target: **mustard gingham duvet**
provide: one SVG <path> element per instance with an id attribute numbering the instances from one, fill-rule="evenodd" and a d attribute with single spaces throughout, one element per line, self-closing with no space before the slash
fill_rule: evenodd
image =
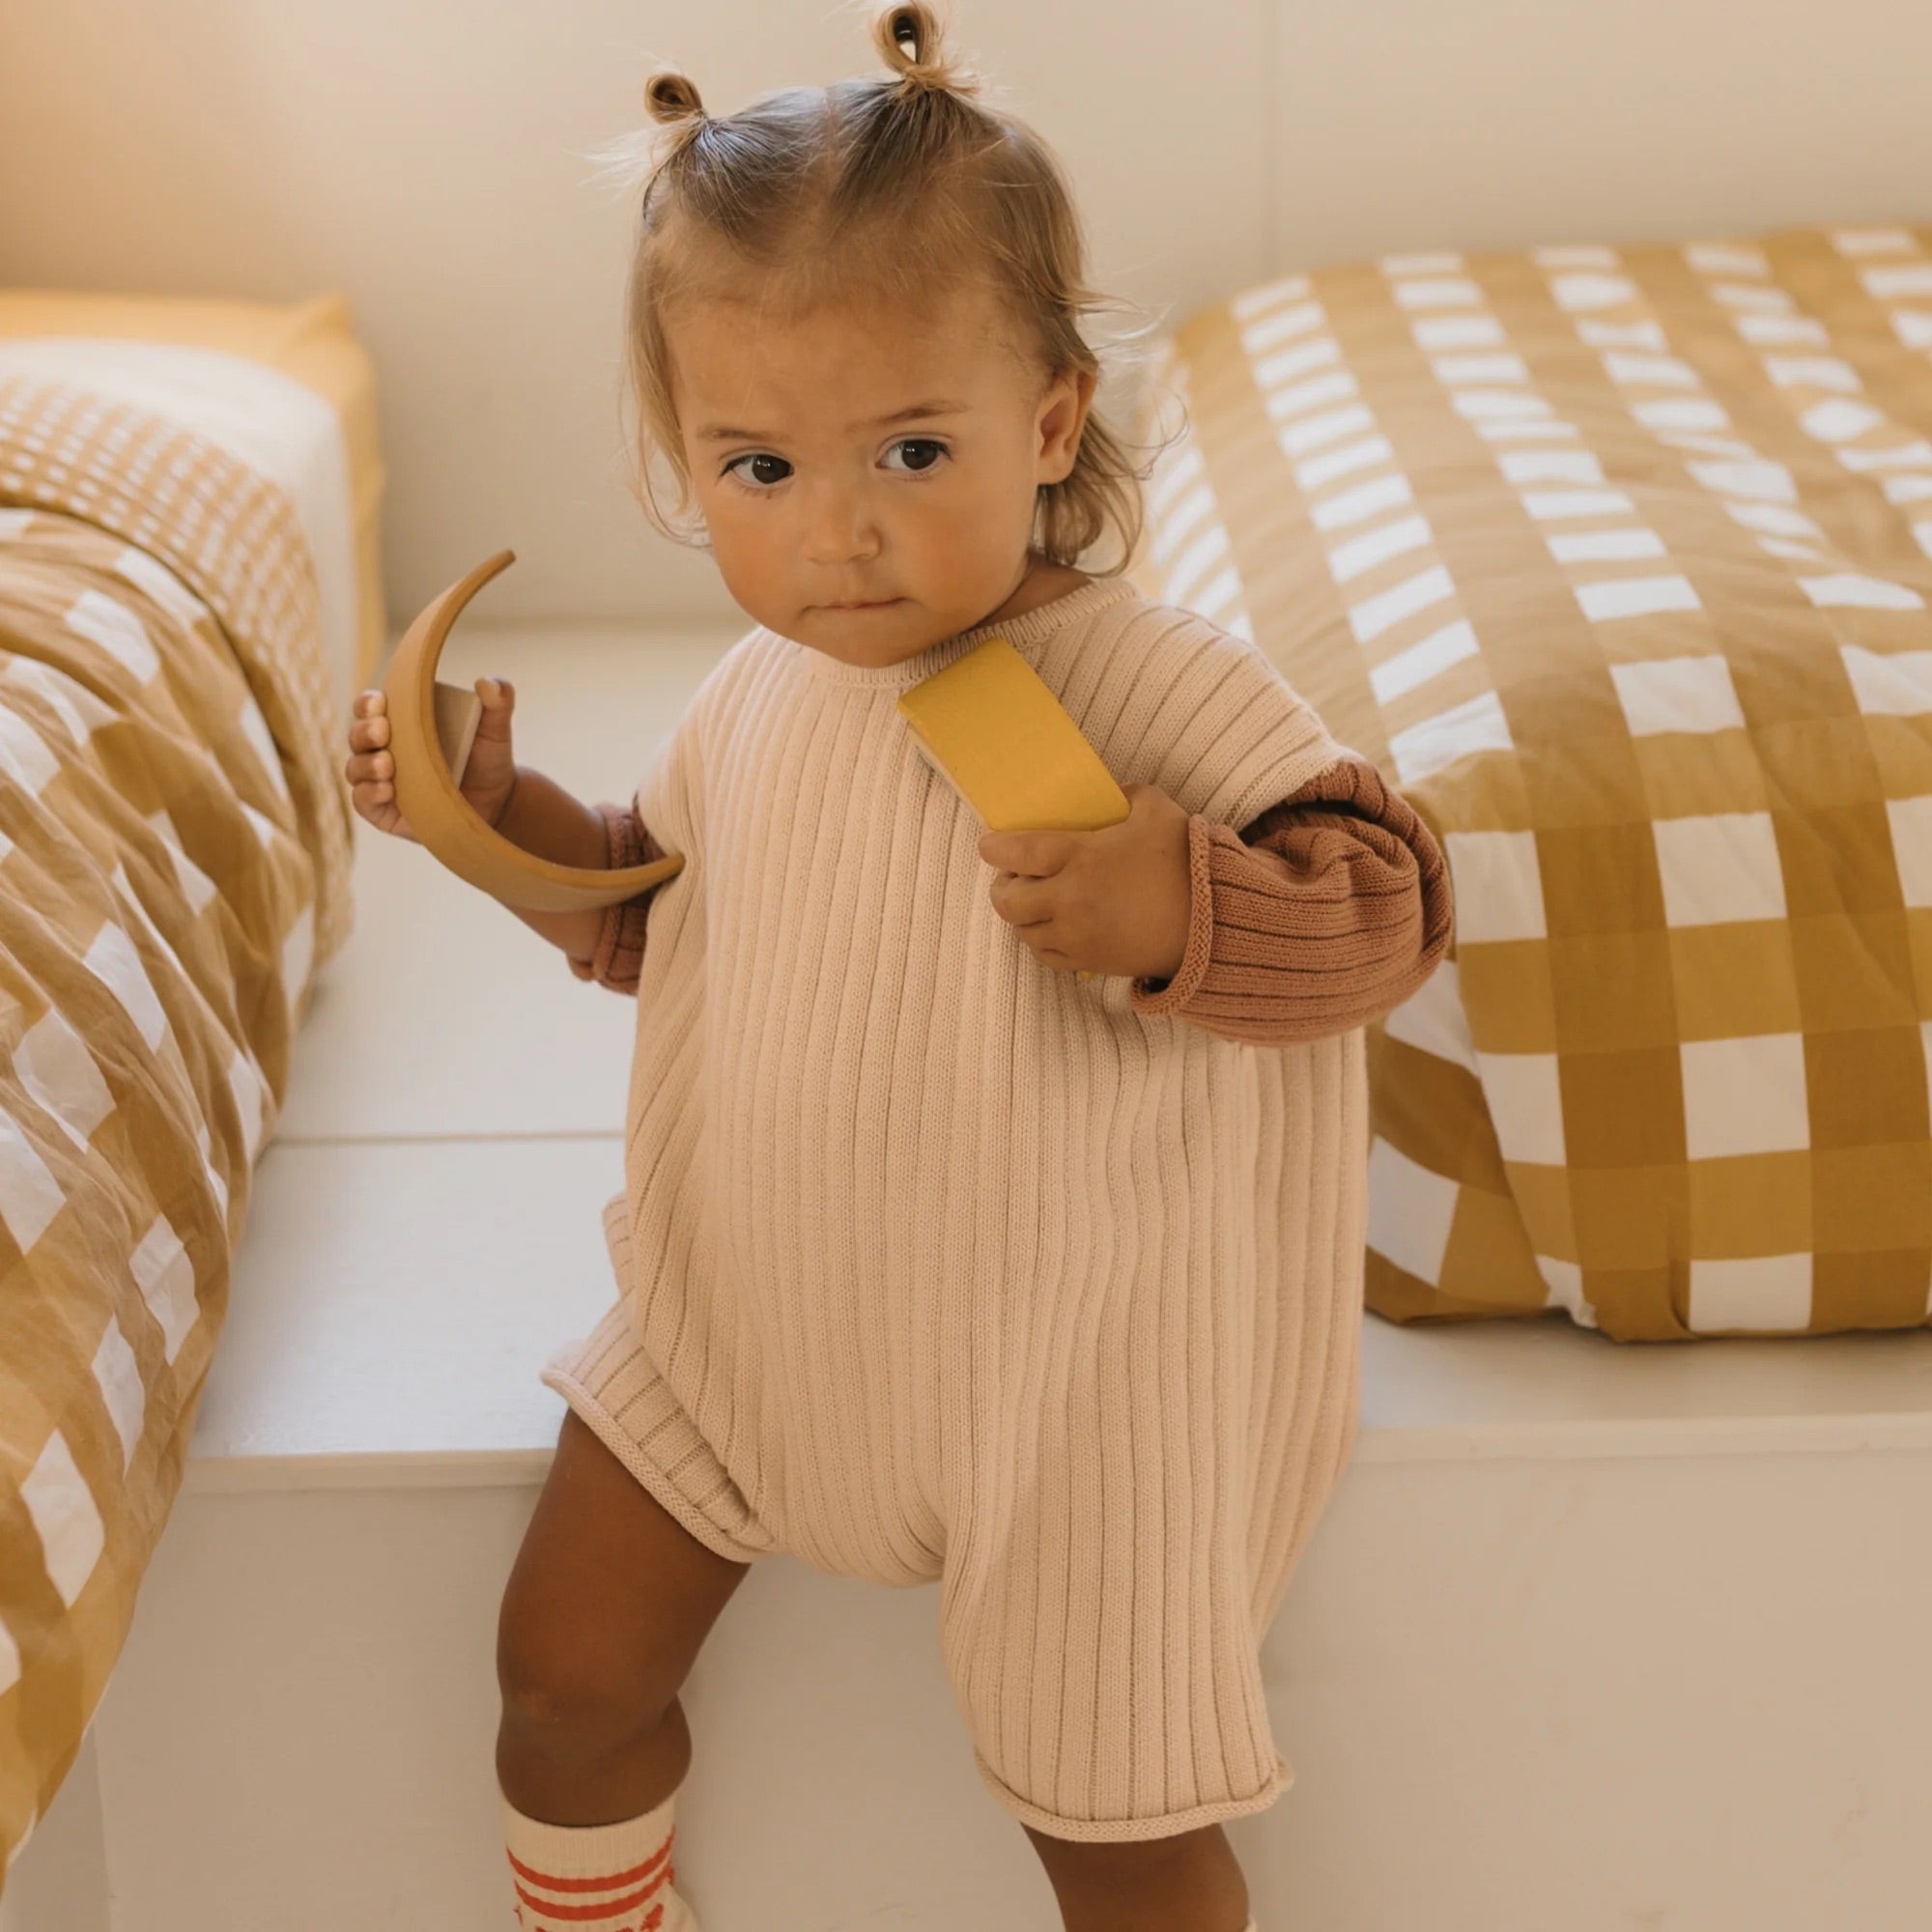
<path id="1" fill-rule="evenodd" d="M 1458 914 L 1451 953 L 1421 992 L 1372 1029 L 1368 1303 L 1396 1321 L 1562 1313 L 1619 1340 L 1922 1325 L 1932 1289 L 1932 228 L 1861 228 L 1662 245 L 1398 256 L 1278 279 L 1192 316 L 1171 338 L 1161 381 L 1185 403 L 1188 430 L 1156 467 L 1138 582 L 1255 639 L 1340 739 L 1377 763 L 1444 844 Z"/>
<path id="2" fill-rule="evenodd" d="M 163 418 L 58 383 L 0 379 L 0 1866 L 13 1858 L 65 1777 L 119 1652 L 140 1581 L 177 1492 L 199 1395 L 224 1319 L 231 1255 L 244 1221 L 255 1159 L 273 1129 L 314 970 L 340 949 L 350 929 L 351 812 L 336 766 L 313 566 L 292 505 L 279 490 L 219 447 Z"/>

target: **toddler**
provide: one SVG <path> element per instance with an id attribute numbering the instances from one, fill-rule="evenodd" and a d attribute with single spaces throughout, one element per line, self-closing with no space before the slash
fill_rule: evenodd
<path id="1" fill-rule="evenodd" d="M 614 867 L 683 853 L 676 876 L 605 913 L 519 916 L 563 949 L 577 977 L 638 997 L 622 1191 L 604 1214 L 618 1296 L 596 1329 L 543 1371 L 568 1404 L 554 1463 L 503 1598 L 497 1770 L 520 1923 L 548 1932 L 696 1932 L 673 1861 L 672 1806 L 693 1748 L 677 1692 L 706 1634 L 751 1566 L 772 1550 L 886 1586 L 939 1581 L 941 1651 L 979 1776 L 1037 1849 L 1069 1932 L 1258 1932 L 1222 1821 L 1271 1805 L 1291 1776 L 1269 1729 L 1258 1646 L 1355 1435 L 1368 1132 L 1363 1025 L 1415 992 L 1448 943 L 1451 905 L 1441 853 L 1409 806 L 1329 732 L 1253 643 L 1139 594 L 1122 573 L 1141 535 L 1140 476 L 1097 412 L 1078 221 L 1056 157 L 944 55 L 932 9 L 905 0 L 873 23 L 891 77 L 781 92 L 715 120 L 680 73 L 655 74 L 645 103 L 675 133 L 647 175 L 626 316 L 644 512 L 670 535 L 702 539 L 753 628 L 717 662 L 628 804 L 588 807 L 510 757 L 513 690 L 491 678 L 464 791 L 505 837 L 554 861 Z M 994 636 L 1009 640 L 1066 706 L 1130 800 L 1130 816 L 1105 830 L 989 832 L 918 752 L 895 697 Z M 381 693 L 357 699 L 347 770 L 358 812 L 402 837 Z M 664 519 L 649 475 L 664 458 L 696 523 Z M 1122 554 L 1108 575 L 1074 564 L 1109 534 Z"/>

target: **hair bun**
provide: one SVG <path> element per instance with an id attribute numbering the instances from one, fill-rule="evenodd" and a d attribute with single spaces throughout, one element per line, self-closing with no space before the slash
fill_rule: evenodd
<path id="1" fill-rule="evenodd" d="M 705 114 L 696 87 L 687 75 L 677 70 L 664 70 L 653 73 L 646 80 L 643 91 L 644 105 L 651 118 L 661 123 L 674 125 L 689 121 L 703 121 Z"/>
<path id="2" fill-rule="evenodd" d="M 884 59 L 899 73 L 902 82 L 913 87 L 944 91 L 972 92 L 971 78 L 945 58 L 941 22 L 927 0 L 896 0 L 874 16 L 873 39 Z"/>

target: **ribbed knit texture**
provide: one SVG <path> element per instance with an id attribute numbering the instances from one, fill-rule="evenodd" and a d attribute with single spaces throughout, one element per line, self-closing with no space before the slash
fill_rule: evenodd
<path id="1" fill-rule="evenodd" d="M 1431 975 L 1453 934 L 1453 903 L 1445 856 L 1412 808 L 1368 761 L 1351 753 L 1321 771 L 1239 831 L 1196 812 L 1189 818 L 1191 916 L 1186 954 L 1170 981 L 1134 980 L 1135 1009 L 1145 1014 L 1170 1012 L 1230 1037 L 1263 1044 L 1308 1038 L 1360 1025 L 1407 999 Z"/>
<path id="2" fill-rule="evenodd" d="M 639 789 L 639 820 L 687 862 L 651 898 L 626 1126 L 626 1187 L 605 1217 L 622 1299 L 545 1377 L 700 1541 L 742 1562 L 781 1548 L 834 1574 L 902 1586 L 939 1578 L 941 1653 L 986 1786 L 1019 1819 L 1070 1839 L 1157 1837 L 1266 1806 L 1291 1776 L 1270 1732 L 1257 1648 L 1356 1430 L 1367 1138 L 1363 1039 L 1358 1023 L 1269 1045 L 1231 1038 L 1158 1007 L 1167 995 L 1114 977 L 1083 981 L 1041 963 L 990 906 L 977 817 L 915 752 L 895 696 L 995 633 L 1010 640 L 1067 707 L 1119 781 L 1153 782 L 1215 827 L 1239 828 L 1350 758 L 1253 645 L 1105 578 L 1006 622 L 960 634 L 894 668 L 853 667 L 759 629 L 716 666 Z M 1394 894 L 1397 975 L 1415 973 L 1428 917 Z M 1240 853 L 1264 895 L 1285 863 Z M 1410 901 L 1431 844 L 1408 848 Z"/>
<path id="3" fill-rule="evenodd" d="M 1189 819 L 1190 924 L 1183 960 L 1171 980 L 1133 980 L 1133 1006 L 1144 1014 L 1170 1013 L 1233 1038 L 1274 1043 L 1348 1029 L 1380 1016 L 1420 988 L 1446 950 L 1454 928 L 1451 883 L 1441 847 L 1408 803 L 1369 761 L 1350 752 L 1306 779 L 1291 797 L 1270 805 L 1238 831 L 1194 812 Z M 590 958 L 566 960 L 575 977 L 634 996 L 638 989 L 654 887 L 608 910 Z M 611 869 L 645 865 L 667 852 L 632 802 L 600 802 Z"/>

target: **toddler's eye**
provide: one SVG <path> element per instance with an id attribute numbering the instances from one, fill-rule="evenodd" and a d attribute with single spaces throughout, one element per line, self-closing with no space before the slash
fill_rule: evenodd
<path id="1" fill-rule="evenodd" d="M 742 464 L 774 465 L 786 469 L 790 467 L 784 460 L 765 452 L 753 452 L 734 459 L 724 466 L 724 475 L 734 475 Z M 767 493 L 768 486 L 781 482 L 784 478 L 764 475 L 755 483 L 747 483 L 742 475 L 735 478 L 745 487 L 755 493 Z"/>
<path id="2" fill-rule="evenodd" d="M 946 446 L 935 440 L 915 438 L 900 440 L 893 445 L 893 449 L 909 449 L 932 451 L 937 453 L 931 460 L 914 465 L 909 472 L 915 474 L 926 474 L 937 466 L 938 459 L 948 454 Z"/>

